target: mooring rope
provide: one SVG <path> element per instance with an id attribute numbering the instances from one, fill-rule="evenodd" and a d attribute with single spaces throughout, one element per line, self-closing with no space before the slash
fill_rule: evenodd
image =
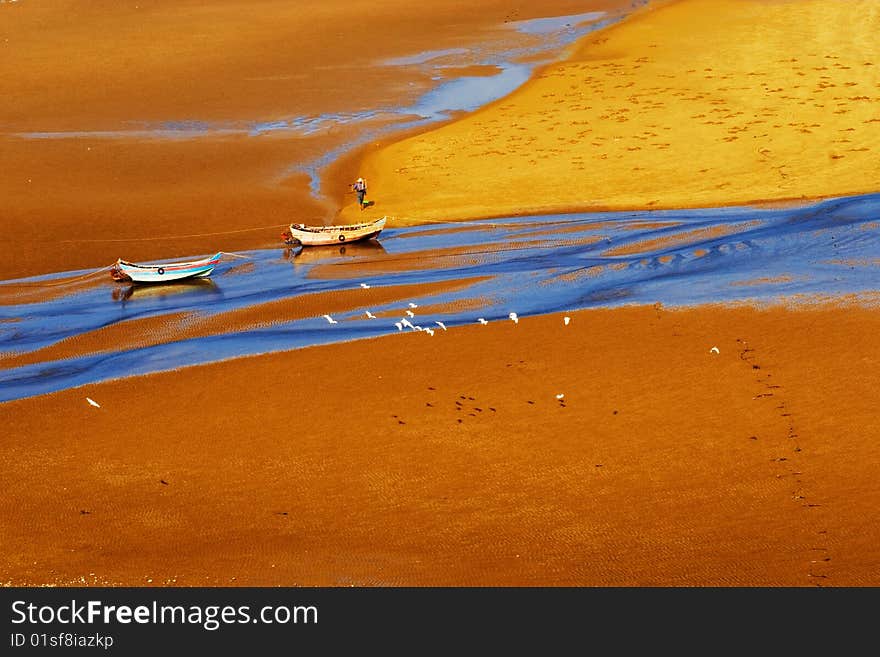
<path id="1" fill-rule="evenodd" d="M 5 291 L 4 288 L 32 287 L 51 287 L 63 285 L 70 285 L 93 277 L 113 269 L 117 263 L 114 263 L 75 277 L 55 281 L 35 282 L 0 281 L 0 291 Z M 229 252 L 221 251 L 220 253 L 225 256 L 230 256 L 235 258 L 250 259 L 250 256 Z"/>
<path id="2" fill-rule="evenodd" d="M 63 243 L 77 243 L 158 241 L 232 234 L 282 228 L 287 228 L 289 224 L 273 225 L 232 230 L 169 236 L 120 238 L 89 238 L 57 240 Z M 41 282 L 26 282 L 0 281 L 0 290 L 12 288 L 27 287 L 50 287 L 73 284 L 110 270 L 117 264 L 115 262 L 96 270 L 73 278 L 66 278 L 62 280 Z M 511 227 L 509 223 L 503 223 L 487 221 L 466 221 L 421 219 L 418 224 L 444 225 L 449 226 L 501 228 Z M 220 251 L 221 254 L 237 258 L 250 259 L 250 256 L 230 252 Z M 490 253 L 499 249 L 494 250 L 461 252 L 454 255 L 474 255 L 482 253 Z M 388 220 L 397 221 L 397 216 L 388 216 Z M 575 223 L 570 220 L 556 223 Z M 523 247 L 514 247 L 513 250 Z"/>
<path id="3" fill-rule="evenodd" d="M 87 243 L 130 242 L 171 240 L 179 239 L 212 236 L 251 232 L 281 228 L 287 228 L 288 224 L 282 224 L 249 228 L 201 233 L 147 237 L 115 238 L 75 238 L 60 240 L 57 242 L 66 243 Z"/>
<path id="4" fill-rule="evenodd" d="M 115 262 L 111 264 L 85 274 L 71 278 L 67 278 L 57 281 L 35 282 L 26 282 L 4 281 L 0 282 L 0 289 L 5 288 L 30 287 L 52 287 L 62 285 L 68 285 L 93 277 L 110 270 L 117 264 Z"/>

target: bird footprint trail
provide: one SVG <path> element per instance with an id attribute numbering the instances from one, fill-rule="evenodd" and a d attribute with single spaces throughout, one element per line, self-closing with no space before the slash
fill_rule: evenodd
<path id="1" fill-rule="evenodd" d="M 773 374 L 763 368 L 757 358 L 756 350 L 749 341 L 738 339 L 739 358 L 751 371 L 758 391 L 751 399 L 758 404 L 770 404 L 782 427 L 782 431 L 775 428 L 761 427 L 762 440 L 771 440 L 778 454 L 773 460 L 780 467 L 776 477 L 792 483 L 789 492 L 794 503 L 813 513 L 819 513 L 824 504 L 811 496 L 808 470 L 809 451 L 801 447 L 794 413 L 790 412 L 789 402 L 785 399 L 784 386 L 773 378 Z M 805 554 L 809 562 L 808 575 L 811 585 L 820 586 L 831 577 L 832 558 L 830 552 L 827 531 L 818 520 L 814 543 L 806 547 Z M 751 435 L 749 439 L 758 440 L 758 435 Z"/>

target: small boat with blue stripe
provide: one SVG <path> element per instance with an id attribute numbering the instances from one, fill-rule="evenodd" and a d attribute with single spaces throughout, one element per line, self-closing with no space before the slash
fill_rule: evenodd
<path id="1" fill-rule="evenodd" d="M 205 277 L 209 276 L 219 262 L 223 254 L 221 251 L 212 256 L 196 261 L 149 264 L 140 264 L 118 259 L 110 271 L 112 278 L 118 281 L 129 281 L 139 283 L 164 283 L 192 278 Z"/>

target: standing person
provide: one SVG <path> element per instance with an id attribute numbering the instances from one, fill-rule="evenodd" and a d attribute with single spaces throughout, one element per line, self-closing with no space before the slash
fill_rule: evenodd
<path id="1" fill-rule="evenodd" d="M 360 210 L 363 210 L 365 206 L 365 196 L 367 189 L 366 181 L 360 176 L 351 186 L 356 193 Z"/>

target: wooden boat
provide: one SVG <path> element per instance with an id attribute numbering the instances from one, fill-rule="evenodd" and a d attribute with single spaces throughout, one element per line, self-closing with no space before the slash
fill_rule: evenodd
<path id="1" fill-rule="evenodd" d="M 303 224 L 290 224 L 288 233 L 284 233 L 282 237 L 287 244 L 299 244 L 307 246 L 336 245 L 375 238 L 384 228 L 387 217 L 383 217 L 375 221 L 352 224 L 345 224 L 325 226 L 307 226 Z"/>
<path id="2" fill-rule="evenodd" d="M 197 261 L 150 264 L 138 264 L 119 259 L 111 269 L 111 275 L 114 280 L 121 281 L 130 281 L 138 283 L 165 283 L 185 279 L 209 276 L 222 257 L 222 251 L 212 256 Z"/>

